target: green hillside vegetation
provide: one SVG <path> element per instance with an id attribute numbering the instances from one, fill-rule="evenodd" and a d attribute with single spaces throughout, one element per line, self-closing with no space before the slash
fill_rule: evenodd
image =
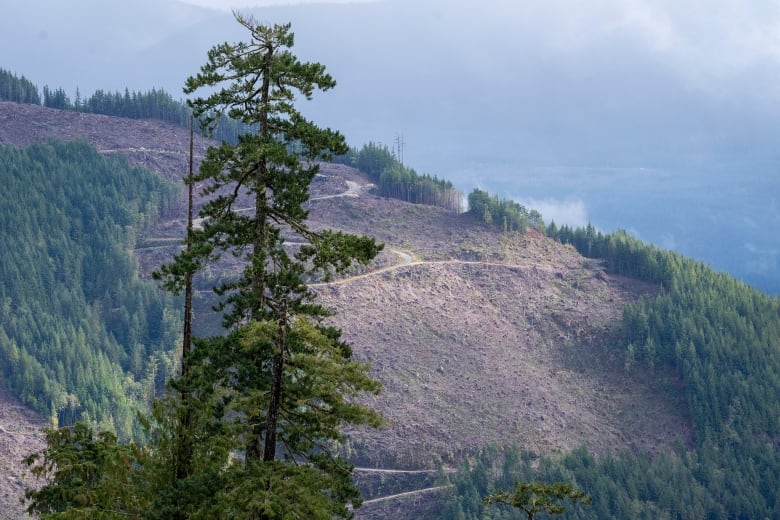
<path id="1" fill-rule="evenodd" d="M 604 453 L 596 457 L 582 448 L 559 456 L 542 456 L 517 446 L 489 447 L 462 464 L 458 473 L 448 479 L 455 487 L 439 518 L 516 518 L 516 512 L 482 504 L 483 497 L 499 488 L 511 489 L 515 481 L 566 481 L 594 497 L 589 507 L 572 506 L 565 518 L 780 518 L 780 302 L 698 262 L 644 243 L 621 231 L 605 235 L 590 225 L 584 228 L 546 226 L 539 213 L 477 189 L 468 196 L 469 208 L 475 219 L 506 232 L 524 232 L 528 226 L 546 230 L 549 237 L 574 247 L 584 256 L 603 260 L 608 272 L 657 284 L 659 293 L 626 306 L 613 351 L 628 372 L 674 370 L 682 382 L 695 434 L 693 445 L 680 444 L 674 453 Z M 177 338 L 181 320 L 172 303 L 155 286 L 139 281 L 131 252 L 137 233 L 177 198 L 177 189 L 145 171 L 129 167 L 121 157 L 103 157 L 86 144 L 52 142 L 21 149 L 0 146 L 0 169 L 6 187 L 0 195 L 0 226 L 4 246 L 0 268 L 0 382 L 60 426 L 80 420 L 119 432 L 123 438 L 135 433 L 134 411 L 144 407 L 174 373 L 171 348 L 182 342 Z M 420 174 L 402 164 L 386 147 L 372 143 L 337 158 L 367 173 L 384 196 L 461 211 L 462 195 L 447 181 Z M 152 117 L 182 124 L 181 104 L 163 92 L 109 94 L 99 91 L 92 97 L 71 103 L 63 91 L 44 89 L 44 105 L 128 117 Z M 26 80 L 0 70 L 0 99 L 37 104 L 37 90 Z"/>
<path id="2" fill-rule="evenodd" d="M 543 231 L 545 229 L 542 215 L 536 210 L 529 210 L 520 204 L 510 199 L 502 199 L 485 191 L 474 189 L 468 197 L 469 212 L 480 221 L 504 231 L 517 231 L 524 232 L 529 226 Z"/>
<path id="3" fill-rule="evenodd" d="M 383 425 L 382 415 L 355 399 L 364 393 L 379 394 L 382 384 L 370 377 L 368 365 L 352 359 L 352 348 L 341 339 L 341 331 L 321 321 L 333 313 L 317 303 L 305 280 L 344 274 L 354 264 L 366 265 L 383 249 L 373 238 L 337 231 L 308 229 L 308 189 L 319 168 L 317 161 L 348 150 L 342 134 L 306 121 L 292 103 L 297 95 L 310 99 L 314 90 L 328 90 L 336 84 L 323 65 L 299 61 L 289 50 L 295 41 L 289 25 L 264 26 L 236 12 L 235 19 L 251 33 L 250 43 L 215 45 L 199 73 L 186 79 L 186 93 L 207 92 L 189 103 L 208 134 L 214 115 L 228 114 L 259 129 L 239 136 L 239 142 L 209 148 L 197 175 L 189 174 L 187 184 L 204 183 L 203 192 L 214 195 L 201 207 L 202 229 L 192 226 L 192 190 L 185 248 L 153 275 L 172 293 L 185 292 L 185 313 L 179 376 L 168 380 L 170 391 L 143 420 L 150 434 L 146 444 L 118 443 L 112 432 L 95 433 L 86 425 L 47 431 L 47 448 L 24 459 L 34 474 L 49 480 L 39 488 L 27 490 L 28 511 L 44 518 L 243 518 L 265 520 L 288 518 L 353 518 L 352 509 L 361 505 L 360 491 L 352 479 L 352 467 L 334 449 L 345 437 L 341 430 L 345 425 L 377 427 Z M 221 298 L 215 310 L 225 311 L 223 337 L 191 338 L 192 276 L 216 263 L 223 254 L 244 260 L 241 276 L 214 289 Z M 248 193 L 256 210 L 250 216 L 238 211 L 237 202 L 241 193 Z M 288 228 L 302 244 L 293 254 L 284 247 Z"/>
<path id="4" fill-rule="evenodd" d="M 175 99 L 166 91 L 154 88 L 145 92 L 138 92 L 127 89 L 123 92 L 109 92 L 98 89 L 90 96 L 83 98 L 77 88 L 75 100 L 71 100 L 63 88 L 52 88 L 44 86 L 41 94 L 38 87 L 28 79 L 0 68 L 0 101 L 41 105 L 51 108 L 135 119 L 154 119 L 168 122 L 187 128 L 192 112 L 185 102 Z M 236 143 L 239 135 L 250 131 L 252 127 L 227 117 L 222 117 L 214 129 L 212 135 L 215 139 Z"/>
<path id="5" fill-rule="evenodd" d="M 732 518 L 747 519 L 780 517 L 780 323 L 780 302 L 700 263 L 646 244 L 622 232 L 602 235 L 591 226 L 576 230 L 551 224 L 547 233 L 565 243 L 572 243 L 583 255 L 604 260 L 609 271 L 656 283 L 662 288 L 657 296 L 625 306 L 621 338 L 614 350 L 625 359 L 625 370 L 653 371 L 663 364 L 673 368 L 681 376 L 696 435 L 693 447 L 680 445 L 676 453 L 646 454 L 607 454 L 597 459 L 583 449 L 557 457 L 539 457 L 516 447 L 505 449 L 486 449 L 473 463 L 464 465 L 454 481 L 455 489 L 444 518 L 514 518 L 510 512 L 483 505 L 480 499 L 497 488 L 510 489 L 515 480 L 569 481 L 594 497 L 591 507 L 574 506 L 566 518 Z"/>
<path id="6" fill-rule="evenodd" d="M 23 401 L 58 424 L 70 424 L 81 420 L 115 430 L 125 437 L 132 433 L 136 409 L 143 408 L 173 372 L 169 356 L 181 323 L 170 300 L 152 284 L 140 281 L 132 253 L 137 233 L 154 219 L 162 207 L 178 201 L 178 190 L 150 172 L 130 167 L 122 157 L 101 155 L 86 143 L 49 142 L 20 149 L 8 146 L 0 146 L 0 170 L 4 184 L 0 196 L 0 234 L 4 243 L 0 262 L 0 382 L 21 397 Z"/>
<path id="7" fill-rule="evenodd" d="M 187 128 L 193 111 L 182 101 L 176 100 L 166 91 L 154 88 L 146 92 L 131 92 L 127 89 L 122 93 L 97 90 L 92 95 L 82 99 L 77 90 L 77 98 L 73 103 L 62 88 L 52 90 L 45 86 L 43 90 L 43 105 L 51 108 L 135 119 L 155 119 L 172 123 Z M 226 117 L 220 119 L 211 136 L 218 140 L 222 140 L 234 143 L 238 141 L 238 136 L 247 132 L 251 127 L 230 118 Z"/>

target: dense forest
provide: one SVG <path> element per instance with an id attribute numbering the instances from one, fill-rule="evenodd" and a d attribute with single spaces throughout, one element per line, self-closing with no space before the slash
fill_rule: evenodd
<path id="1" fill-rule="evenodd" d="M 480 221 L 506 232 L 511 231 L 517 231 L 524 232 L 529 226 L 540 230 L 545 230 L 542 214 L 535 210 L 529 210 L 515 201 L 507 199 L 501 199 L 497 196 L 475 188 L 468 196 L 469 212 Z"/>
<path id="2" fill-rule="evenodd" d="M 695 432 L 695 443 L 692 449 L 681 444 L 676 452 L 656 455 L 623 453 L 612 454 L 596 459 L 583 448 L 559 457 L 540 457 L 516 447 L 487 449 L 459 471 L 445 518 L 464 519 L 489 518 L 514 518 L 513 513 L 481 504 L 482 497 L 498 488 L 511 489 L 514 480 L 567 481 L 592 495 L 592 506 L 573 506 L 566 518 L 694 518 L 731 519 L 780 518 L 780 316 L 780 302 L 694 260 L 645 244 L 622 231 L 603 235 L 591 226 L 574 230 L 551 224 L 547 232 L 554 238 L 575 246 L 583 255 L 604 260 L 609 271 L 656 283 L 662 288 L 657 296 L 625 306 L 620 341 L 614 348 L 624 357 L 626 370 L 654 371 L 663 364 L 674 369 L 682 380 Z"/>
<path id="3" fill-rule="evenodd" d="M 48 87 L 44 87 L 43 105 L 52 108 L 136 119 L 156 119 L 172 123 L 184 127 L 188 126 L 192 111 L 183 101 L 177 101 L 169 93 L 154 88 L 146 92 L 130 92 L 127 88 L 123 93 L 98 90 L 83 100 L 77 90 L 77 98 L 73 103 L 61 88 L 52 91 Z M 216 139 L 236 143 L 239 135 L 247 132 L 251 127 L 228 117 L 221 117 L 210 135 Z"/>
<path id="4" fill-rule="evenodd" d="M 243 134 L 235 146 L 225 142 L 209 148 L 197 174 L 191 171 L 186 184 L 203 183 L 205 194 L 213 194 L 199 210 L 204 223 L 196 229 L 192 221 L 192 189 L 189 193 L 189 222 L 182 250 L 152 275 L 174 294 L 185 293 L 179 374 L 168 379 L 168 391 L 140 421 L 151 435 L 136 442 L 118 444 L 110 430 L 94 434 L 89 425 L 47 431 L 47 448 L 24 459 L 33 474 L 44 477 L 46 484 L 26 491 L 30 513 L 57 519 L 108 518 L 214 519 L 353 518 L 352 510 L 361 504 L 360 492 L 352 478 L 352 468 L 333 447 L 344 440 L 343 427 L 378 427 L 385 423 L 381 414 L 359 401 L 362 394 L 379 394 L 382 384 L 369 375 L 369 365 L 353 359 L 351 346 L 342 339 L 340 330 L 322 321 L 333 313 L 318 303 L 306 280 L 344 274 L 355 264 L 366 265 L 383 249 L 373 238 L 338 231 L 308 229 L 306 208 L 310 185 L 318 170 L 318 161 L 349 150 L 342 135 L 306 120 L 291 103 L 297 94 L 310 98 L 313 91 L 331 89 L 336 83 L 321 64 L 301 62 L 288 51 L 294 40 L 289 25 L 264 26 L 235 12 L 235 19 L 252 34 L 250 43 L 214 46 L 200 72 L 187 78 L 185 93 L 206 93 L 190 101 L 195 117 L 211 122 L 210 113 L 228 113 L 258 128 L 258 132 Z M 213 310 L 223 316 L 222 336 L 192 337 L 192 279 L 197 273 L 212 268 L 223 254 L 242 259 L 241 276 L 214 288 L 221 301 Z M 237 201 L 247 193 L 254 203 L 254 214 L 239 212 Z M 283 246 L 291 232 L 301 245 L 292 253 Z M 154 348 L 157 338 L 148 338 L 143 344 Z"/>
<path id="5" fill-rule="evenodd" d="M 0 68 L 0 101 L 8 101 L 17 103 L 34 104 L 41 104 L 38 88 L 32 82 L 23 76 L 18 76 L 15 74 Z"/>
<path id="6" fill-rule="evenodd" d="M 178 190 L 150 172 L 129 166 L 121 156 L 103 156 L 88 144 L 51 142 L 22 149 L 0 145 L 0 164 L 4 188 L 0 193 L 0 231 L 4 249 L 0 259 L 0 372 L 3 382 L 26 403 L 56 424 L 71 424 L 79 419 L 111 428 L 125 436 L 133 433 L 136 409 L 145 406 L 173 372 L 170 354 L 180 327 L 180 319 L 171 302 L 155 285 L 138 279 L 137 268 L 132 252 L 137 235 L 164 207 L 178 202 Z"/>
<path id="7" fill-rule="evenodd" d="M 90 96 L 82 98 L 80 92 L 76 89 L 76 98 L 72 101 L 63 88 L 53 89 L 47 86 L 43 86 L 41 99 L 38 87 L 25 77 L 0 69 L 0 101 L 33 104 L 41 104 L 48 108 L 98 114 L 136 119 L 155 119 L 172 123 L 184 127 L 188 127 L 192 111 L 185 102 L 176 100 L 166 91 L 154 88 L 146 92 L 132 92 L 127 89 L 122 93 L 97 90 Z M 238 141 L 238 136 L 248 131 L 252 127 L 227 117 L 221 117 L 212 131 L 212 137 L 234 143 Z"/>

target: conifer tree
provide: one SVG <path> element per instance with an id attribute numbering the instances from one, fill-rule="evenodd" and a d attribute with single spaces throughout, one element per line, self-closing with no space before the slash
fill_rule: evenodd
<path id="1" fill-rule="evenodd" d="M 210 197 L 199 213 L 205 225 L 191 234 L 191 245 L 158 275 L 169 289 L 182 290 L 187 275 L 228 253 L 245 261 L 242 274 L 215 289 L 222 298 L 218 308 L 223 311 L 227 337 L 199 341 L 185 373 L 201 387 L 191 392 L 212 401 L 215 420 L 225 427 L 224 434 L 241 454 L 240 461 L 227 466 L 225 484 L 212 510 L 202 509 L 202 515 L 265 519 L 302 516 L 317 518 L 350 517 L 350 506 L 360 505 L 359 493 L 351 479 L 351 467 L 333 451 L 333 444 L 342 439 L 341 427 L 345 424 L 380 426 L 381 416 L 351 399 L 363 392 L 379 392 L 380 384 L 368 376 L 366 365 L 352 361 L 350 346 L 340 340 L 340 331 L 321 322 L 330 313 L 315 302 L 306 282 L 344 272 L 355 262 L 367 264 L 382 248 L 373 239 L 332 231 L 312 231 L 306 224 L 309 187 L 318 169 L 316 160 L 347 151 L 343 135 L 308 122 L 294 106 L 296 94 L 310 99 L 315 90 L 329 90 L 336 83 L 321 64 L 300 62 L 289 50 L 294 42 L 289 25 L 264 26 L 238 13 L 235 18 L 252 35 L 249 43 L 223 43 L 213 48 L 199 74 L 187 79 L 185 93 L 207 90 L 209 95 L 189 102 L 206 132 L 214 128 L 220 117 L 228 116 L 257 130 L 239 137 L 237 144 L 224 143 L 210 149 L 193 181 L 207 185 L 203 193 Z"/>
<path id="2" fill-rule="evenodd" d="M 560 482 L 553 483 L 535 482 L 516 482 L 512 493 L 499 490 L 483 498 L 483 504 L 498 504 L 510 506 L 517 508 L 524 512 L 529 520 L 533 520 L 537 513 L 543 512 L 549 515 L 564 513 L 565 508 L 560 502 L 567 499 L 575 503 L 580 502 L 588 505 L 592 499 L 585 493 L 574 488 L 571 484 Z"/>

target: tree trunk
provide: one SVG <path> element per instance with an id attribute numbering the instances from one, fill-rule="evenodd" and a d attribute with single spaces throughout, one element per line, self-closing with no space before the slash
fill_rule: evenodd
<path id="1" fill-rule="evenodd" d="M 279 321 L 279 335 L 277 344 L 278 350 L 275 355 L 272 373 L 272 384 L 268 411 L 265 443 L 263 457 L 263 461 L 274 461 L 276 453 L 277 438 L 279 415 L 281 404 L 282 387 L 286 345 L 287 313 L 287 308 L 286 301 L 282 301 L 281 315 Z"/>

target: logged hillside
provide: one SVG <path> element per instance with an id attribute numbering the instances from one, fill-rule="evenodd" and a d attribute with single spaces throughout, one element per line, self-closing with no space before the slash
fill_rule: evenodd
<path id="1" fill-rule="evenodd" d="M 390 426 L 381 432 L 353 432 L 348 449 L 355 460 L 367 465 L 400 468 L 429 468 L 488 443 L 512 440 L 540 453 L 570 449 L 583 443 L 598 453 L 613 447 L 655 450 L 669 447 L 678 438 L 688 440 L 691 427 L 675 392 L 679 383 L 670 375 L 659 385 L 657 380 L 630 377 L 620 370 L 623 361 L 612 356 L 610 346 L 624 303 L 653 292 L 653 287 L 606 274 L 597 262 L 585 259 L 571 249 L 530 230 L 526 235 L 494 233 L 465 215 L 375 196 L 367 179 L 357 171 L 341 165 L 324 165 L 314 185 L 310 207 L 312 225 L 368 234 L 386 242 L 385 254 L 363 274 L 316 288 L 323 301 L 339 313 L 334 319 L 354 346 L 357 357 L 370 363 L 386 390 L 372 403 L 390 418 Z M 60 111 L 27 105 L 0 103 L 0 141 L 20 146 L 53 138 L 86 140 L 104 154 L 124 153 L 132 164 L 147 167 L 168 178 L 181 178 L 186 172 L 188 131 L 170 124 Z M 173 212 L 138 239 L 136 253 L 145 276 L 176 251 L 184 229 L 183 206 L 180 215 Z M 198 139 L 195 154 L 202 154 L 208 141 Z"/>
<path id="2" fill-rule="evenodd" d="M 651 370 L 627 369 L 623 320 L 626 303 L 653 302 L 660 285 L 613 274 L 608 260 L 590 259 L 532 229 L 524 233 L 497 232 L 468 215 L 379 197 L 366 175 L 346 166 L 324 164 L 313 185 L 309 208 L 312 227 L 333 228 L 374 236 L 387 245 L 373 265 L 333 283 L 315 285 L 321 301 L 338 312 L 332 321 L 342 328 L 358 359 L 370 363 L 375 376 L 384 384 L 384 393 L 369 401 L 387 416 L 391 423 L 382 431 L 352 431 L 345 450 L 362 469 L 356 475 L 366 486 L 369 500 L 359 513 L 360 518 L 421 518 L 423 510 L 436 512 L 434 498 L 450 492 L 440 477 L 419 471 L 436 468 L 440 461 L 453 467 L 480 448 L 492 444 L 521 446 L 530 460 L 583 446 L 596 455 L 619 450 L 665 454 L 703 442 L 696 435 L 696 418 L 691 417 L 690 384 L 672 363 L 659 363 Z M 53 138 L 86 140 L 104 154 L 124 153 L 132 165 L 145 166 L 170 179 L 180 179 L 187 171 L 188 130 L 161 122 L 129 120 L 0 102 L 0 142 L 21 146 Z M 137 238 L 134 251 L 144 278 L 177 250 L 184 232 L 184 205 L 175 205 Z M 208 311 L 213 299 L 208 287 L 237 266 L 225 262 L 221 272 L 209 272 L 199 280 L 197 323 L 205 333 L 219 320 Z M 208 142 L 198 137 L 195 156 L 203 155 Z M 0 420 L 10 405 L 0 392 Z M 18 486 L 1 492 L 18 494 Z M 380 467 L 389 473 L 369 471 Z"/>
<path id="3" fill-rule="evenodd" d="M 42 449 L 44 445 L 44 438 L 41 430 L 47 425 L 43 418 L 21 403 L 16 397 L 12 395 L 0 383 L 0 518 L 18 520 L 27 517 L 19 500 L 24 494 L 24 487 L 36 484 L 35 480 L 27 474 L 21 465 L 21 460 L 33 451 Z"/>
<path id="4" fill-rule="evenodd" d="M 370 233 L 385 241 L 398 263 L 395 268 L 317 287 L 322 299 L 338 311 L 336 320 L 363 358 L 370 362 L 386 389 L 374 403 L 386 413 L 394 425 L 385 432 L 356 434 L 354 442 L 365 445 L 364 456 L 391 456 L 399 464 L 430 464 L 435 457 L 449 456 L 493 442 L 516 441 L 539 454 L 585 444 L 598 453 L 612 447 L 654 450 L 688 437 L 687 419 L 675 399 L 677 382 L 671 376 L 660 385 L 657 380 L 637 380 L 620 370 L 621 362 L 612 361 L 610 345 L 625 302 L 654 291 L 651 286 L 606 274 L 598 264 L 530 229 L 525 235 L 494 233 L 471 221 L 470 215 L 455 215 L 429 207 L 411 206 L 369 196 L 355 199 L 314 201 L 311 218 L 348 227 L 360 222 L 360 232 Z"/>
<path id="5" fill-rule="evenodd" d="M 185 128 L 157 120 L 138 120 L 112 117 L 103 115 L 82 113 L 0 101 L 0 143 L 22 146 L 38 142 L 45 142 L 51 138 L 62 140 L 82 140 L 88 142 L 103 154 L 120 153 L 128 157 L 131 165 L 144 167 L 167 178 L 180 178 L 187 168 L 189 131 Z M 196 135 L 194 148 L 196 157 L 204 156 L 209 141 Z"/>

